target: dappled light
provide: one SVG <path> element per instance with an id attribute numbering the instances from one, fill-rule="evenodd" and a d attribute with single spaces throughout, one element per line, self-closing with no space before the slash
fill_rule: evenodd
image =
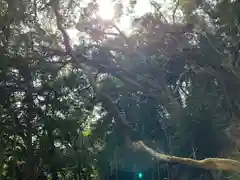
<path id="1" fill-rule="evenodd" d="M 0 179 L 7 180 L 21 179 L 26 180 L 125 180 L 129 179 L 140 180 L 240 180 L 240 55 L 240 1 L 178 0 L 78 0 L 31 0 L 27 1 L 13 0 L 0 0 L 0 163 Z"/>

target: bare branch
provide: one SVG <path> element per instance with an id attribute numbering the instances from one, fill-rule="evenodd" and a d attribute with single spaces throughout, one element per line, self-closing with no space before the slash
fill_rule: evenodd
<path id="1" fill-rule="evenodd" d="M 176 87 L 173 91 L 174 94 L 176 94 L 179 89 L 179 88 L 181 85 L 181 83 L 184 77 L 188 72 L 189 71 L 184 71 L 184 72 L 180 74 L 179 79 L 178 77 L 179 82 Z"/>
<path id="2" fill-rule="evenodd" d="M 214 170 L 219 170 L 236 172 L 240 172 L 240 162 L 232 159 L 224 158 L 208 158 L 201 160 L 197 160 L 189 158 L 180 157 L 167 155 L 168 154 L 159 153 L 155 151 L 147 146 L 141 141 L 140 141 L 133 143 L 132 146 L 135 150 L 142 150 L 146 152 L 158 160 L 169 162 L 172 162 L 184 164 L 201 168 L 205 169 Z"/>

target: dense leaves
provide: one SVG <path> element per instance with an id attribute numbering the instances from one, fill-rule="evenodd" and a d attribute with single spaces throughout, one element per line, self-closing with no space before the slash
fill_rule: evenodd
<path id="1" fill-rule="evenodd" d="M 31 0 L 24 1 L 10 0 L 0 0 L 0 112 L 1 116 L 0 135 L 0 179 L 88 179 L 125 178 L 129 172 L 135 176 L 138 171 L 145 171 L 144 178 L 161 179 L 195 179 L 200 180 L 234 178 L 238 179 L 237 175 L 210 171 L 178 164 L 158 162 L 143 152 L 135 152 L 131 147 L 131 142 L 141 140 L 156 150 L 165 153 L 198 159 L 210 157 L 233 157 L 239 160 L 239 125 L 240 121 L 239 96 L 240 89 L 239 56 L 239 40 L 240 2 L 225 0 L 212 2 L 195 0 L 196 1 L 184 0 L 171 2 L 172 6 L 167 16 L 161 12 L 161 3 L 151 2 L 153 11 L 134 19 L 132 32 L 127 35 L 118 26 L 122 16 L 129 14 L 134 16 L 134 8 L 139 1 L 131 1 L 128 7 L 119 2 L 114 5 L 117 10 L 114 20 L 103 20 L 98 15 L 99 4 L 95 1 Z M 73 31 L 78 31 L 78 35 L 73 35 Z"/>

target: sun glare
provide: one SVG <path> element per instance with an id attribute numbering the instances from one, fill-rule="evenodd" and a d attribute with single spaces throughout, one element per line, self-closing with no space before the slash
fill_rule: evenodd
<path id="1" fill-rule="evenodd" d="M 114 18 L 114 12 L 115 14 L 114 7 L 112 1 L 113 0 L 100 0 L 99 3 L 99 15 L 102 19 L 106 20 L 110 20 Z"/>
<path id="2" fill-rule="evenodd" d="M 104 20 L 113 20 L 113 22 L 115 17 L 114 17 L 116 12 L 115 5 L 119 0 L 98 0 L 99 9 L 98 12 L 99 17 L 103 19 Z M 126 13 L 127 8 L 130 4 L 129 5 L 130 1 L 128 0 L 120 0 L 120 2 L 122 2 L 123 6 L 123 13 L 120 19 L 120 22 L 116 22 L 116 23 L 119 28 L 120 29 L 124 31 L 128 31 L 130 32 L 131 26 L 131 17 Z M 133 14 L 136 16 L 140 16 L 146 13 L 151 11 L 151 6 L 149 2 L 149 0 L 140 0 L 142 1 L 137 1 L 136 5 L 134 9 L 135 13 Z M 128 32 L 124 32 L 126 33 Z"/>

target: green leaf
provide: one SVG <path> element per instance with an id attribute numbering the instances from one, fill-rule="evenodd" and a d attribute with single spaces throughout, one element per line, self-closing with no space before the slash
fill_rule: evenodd
<path id="1" fill-rule="evenodd" d="M 86 128 L 82 133 L 84 137 L 90 136 L 91 134 L 92 133 L 90 128 Z"/>

